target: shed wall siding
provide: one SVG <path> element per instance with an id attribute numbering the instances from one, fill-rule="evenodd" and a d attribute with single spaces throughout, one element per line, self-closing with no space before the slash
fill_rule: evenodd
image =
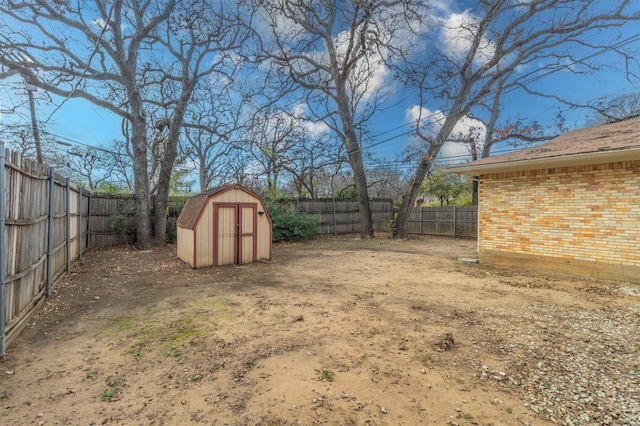
<path id="1" fill-rule="evenodd" d="M 186 262 L 189 266 L 194 267 L 193 260 L 193 236 L 194 234 L 192 230 L 184 228 L 177 228 L 177 254 L 179 258 Z"/>
<path id="2" fill-rule="evenodd" d="M 216 197 L 213 197 L 206 202 L 201 215 L 195 227 L 195 247 L 196 267 L 210 266 L 214 264 L 214 244 L 213 237 L 214 233 L 213 212 L 213 203 Z"/>
<path id="3" fill-rule="evenodd" d="M 480 187 L 480 252 L 504 253 L 518 255 L 539 256 L 567 261 L 619 265 L 624 268 L 640 268 L 640 160 L 613 163 L 482 175 Z"/>
<path id="4" fill-rule="evenodd" d="M 264 211 L 265 215 L 258 215 L 257 226 L 257 260 L 270 260 L 272 255 L 272 225 L 266 213 L 262 205 L 258 203 L 258 211 Z"/>
<path id="5" fill-rule="evenodd" d="M 230 191 L 223 192 L 215 196 L 215 202 L 238 203 L 259 203 L 258 199 L 250 194 L 240 190 L 228 190 Z"/>

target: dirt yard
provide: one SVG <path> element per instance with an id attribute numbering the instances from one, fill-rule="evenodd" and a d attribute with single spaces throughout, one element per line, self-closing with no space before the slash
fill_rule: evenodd
<path id="1" fill-rule="evenodd" d="M 176 258 L 174 246 L 143 253 L 127 246 L 88 252 L 55 290 L 55 294 L 0 360 L 0 425 L 174 425 L 199 423 L 209 425 L 457 425 L 640 424 L 640 291 L 638 286 L 473 264 L 456 259 L 475 256 L 475 241 L 429 238 L 395 241 L 381 235 L 377 240 L 363 241 L 353 237 L 326 237 L 312 242 L 274 246 L 273 261 L 248 265 L 192 270 Z"/>

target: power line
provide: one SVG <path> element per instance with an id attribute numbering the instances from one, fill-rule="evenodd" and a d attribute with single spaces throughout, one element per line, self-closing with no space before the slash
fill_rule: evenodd
<path id="1" fill-rule="evenodd" d="M 365 167 L 370 168 L 387 167 L 397 169 L 412 169 L 416 166 L 410 162 L 402 160 L 387 160 L 385 161 L 367 161 L 364 163 Z M 442 165 L 442 163 L 454 163 L 457 161 L 467 161 L 471 155 L 470 153 L 462 154 L 455 153 L 457 154 L 439 155 L 434 163 Z M 498 155 L 510 153 L 516 151 L 518 148 L 506 148 L 492 151 L 492 155 Z"/>
<path id="2" fill-rule="evenodd" d="M 60 135 L 44 130 L 41 131 L 41 132 L 53 137 L 63 139 L 68 142 L 55 141 L 57 143 L 63 145 L 77 145 L 104 152 L 111 154 L 115 156 L 130 158 L 129 154 L 125 154 L 88 144 L 84 143 L 68 137 Z"/>
<path id="3" fill-rule="evenodd" d="M 94 57 L 97 53 L 106 31 L 109 25 L 113 11 L 115 10 L 115 1 L 111 6 L 108 13 L 107 18 L 103 24 L 97 40 L 96 40 L 94 49 L 92 51 L 78 80 L 74 86 L 60 104 L 56 106 L 47 119 L 46 122 L 48 122 L 57 111 L 63 106 L 65 102 L 69 100 L 71 96 L 77 89 L 85 77 L 87 72 Z"/>
<path id="4" fill-rule="evenodd" d="M 521 85 L 531 84 L 541 79 L 564 69 L 566 69 L 590 59 L 640 40 L 640 34 L 636 34 L 623 40 L 616 44 L 601 49 L 578 60 L 565 64 L 558 64 L 553 68 L 544 73 L 534 76 L 522 81 Z M 362 148 L 361 151 L 365 151 L 393 140 L 401 137 L 410 135 L 419 129 L 424 128 L 432 124 L 443 121 L 447 117 L 443 117 L 436 120 L 430 120 L 443 112 L 435 112 L 421 119 L 424 124 L 417 126 L 415 130 L 413 128 L 409 130 L 382 140 Z M 373 139 L 396 130 L 409 126 L 414 126 L 414 123 L 406 123 L 384 131 L 372 136 Z M 512 86 L 501 93 L 506 94 L 521 88 L 520 86 Z M 493 100 L 496 95 L 488 95 L 487 101 Z M 473 103 L 479 101 L 481 97 L 476 97 L 471 100 Z"/>

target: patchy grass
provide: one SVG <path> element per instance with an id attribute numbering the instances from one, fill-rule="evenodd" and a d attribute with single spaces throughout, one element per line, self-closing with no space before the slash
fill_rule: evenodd
<path id="1" fill-rule="evenodd" d="M 140 360 L 144 354 L 152 352 L 153 348 L 148 341 L 143 341 L 137 343 L 133 346 L 125 351 L 126 354 L 132 355 L 135 360 Z"/>
<path id="2" fill-rule="evenodd" d="M 97 371 L 90 369 L 92 368 L 87 368 L 84 370 L 85 374 L 85 379 L 91 379 L 98 375 L 99 374 Z"/>
<path id="3" fill-rule="evenodd" d="M 324 381 L 333 382 L 335 381 L 335 373 L 332 372 L 332 371 L 325 369 L 324 369 L 320 371 L 320 380 Z"/>
<path id="4" fill-rule="evenodd" d="M 183 354 L 176 348 L 171 348 L 170 350 L 164 353 L 165 358 L 166 357 L 173 358 L 178 358 Z"/>
<path id="5" fill-rule="evenodd" d="M 246 408 L 246 402 L 242 401 L 238 401 L 238 402 L 232 405 L 232 408 L 237 411 L 238 411 L 242 410 Z"/>
<path id="6" fill-rule="evenodd" d="M 113 319 L 112 323 L 115 328 L 121 331 L 125 330 L 129 330 L 133 328 L 134 327 L 135 317 L 130 315 L 119 317 Z"/>
<path id="7" fill-rule="evenodd" d="M 120 389 L 114 387 L 113 388 L 109 388 L 103 391 L 101 395 L 101 401 L 106 402 L 111 402 Z"/>
<path id="8" fill-rule="evenodd" d="M 159 354 L 168 357 L 177 358 L 181 356 L 182 352 L 179 348 L 199 336 L 203 334 L 204 331 L 196 326 L 193 318 L 189 318 L 166 325 L 153 325 L 139 321 L 135 316 L 122 316 L 111 321 L 103 328 L 103 332 L 109 335 L 118 335 L 125 331 L 128 332 L 121 338 L 133 340 L 125 351 L 125 354 L 132 355 L 134 360 L 138 361 L 146 354 L 150 354 L 157 350 Z"/>
<path id="9" fill-rule="evenodd" d="M 189 318 L 185 320 L 184 324 L 177 324 L 169 327 L 161 332 L 160 339 L 167 342 L 172 346 L 176 346 L 181 345 L 204 333 L 201 329 L 196 328 L 193 319 Z"/>
<path id="10" fill-rule="evenodd" d="M 110 377 L 106 381 L 108 388 L 103 391 L 101 395 L 101 401 L 106 402 L 110 402 L 114 400 L 119 391 L 119 384 L 118 380 Z"/>

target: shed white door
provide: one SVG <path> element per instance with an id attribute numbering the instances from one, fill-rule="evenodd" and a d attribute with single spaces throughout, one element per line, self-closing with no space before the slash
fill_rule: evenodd
<path id="1" fill-rule="evenodd" d="M 257 205 L 240 203 L 236 204 L 227 203 L 215 204 L 214 211 L 215 234 L 214 237 L 214 265 L 237 264 L 242 264 L 256 261 L 257 242 L 256 238 L 257 216 Z"/>

